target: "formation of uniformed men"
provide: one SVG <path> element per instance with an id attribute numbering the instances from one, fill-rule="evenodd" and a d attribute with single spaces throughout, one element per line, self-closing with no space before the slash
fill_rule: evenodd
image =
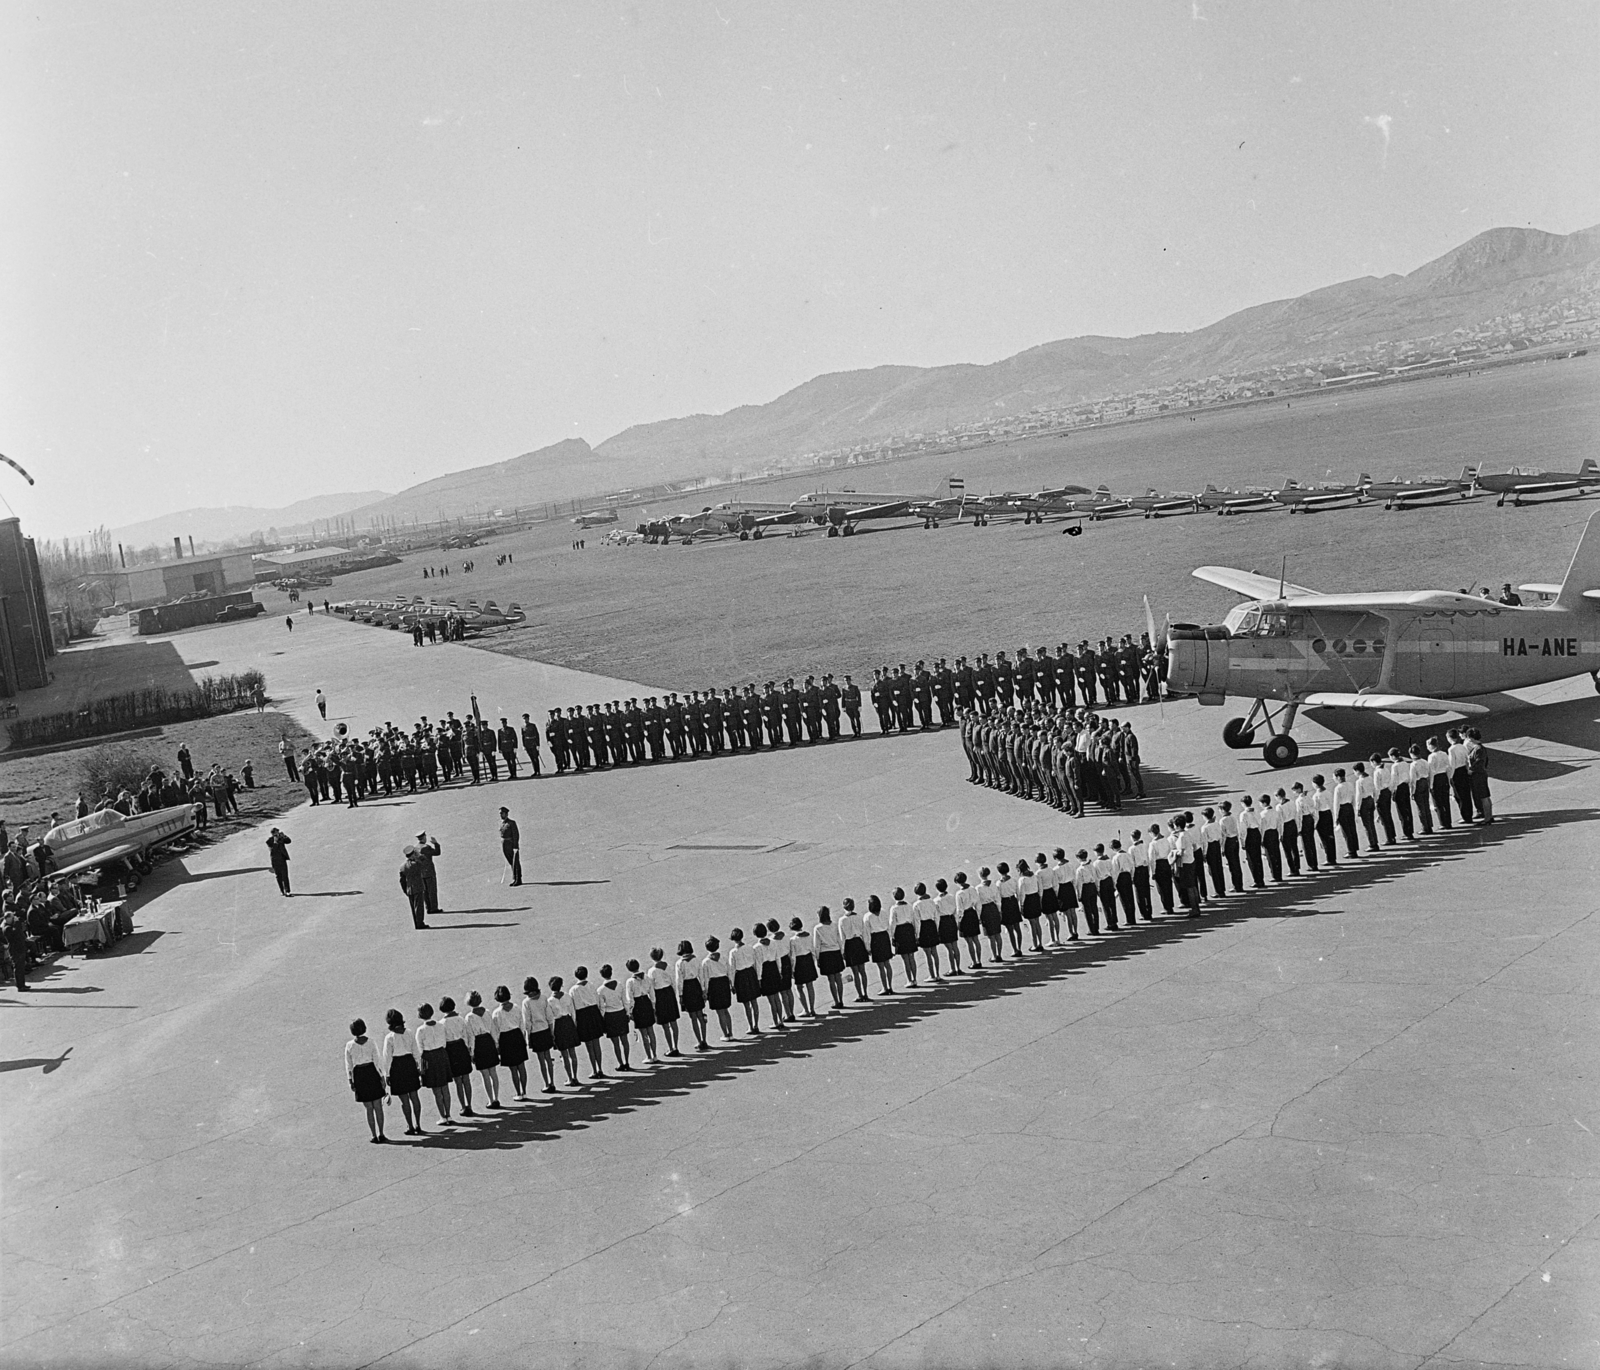
<path id="1" fill-rule="evenodd" d="M 1085 802 L 1096 802 L 1111 810 L 1121 809 L 1124 794 L 1145 798 L 1138 741 L 1130 724 L 1099 716 L 1086 709 L 1048 709 L 1035 702 L 983 713 L 975 709 L 957 709 L 962 739 L 971 770 L 969 781 L 1048 804 L 1075 817 L 1083 816 Z"/>
<path id="2" fill-rule="evenodd" d="M 975 661 L 959 656 L 953 665 L 941 657 L 930 668 L 926 662 L 876 669 L 868 692 L 883 732 L 954 727 L 959 711 L 989 712 L 1037 704 L 1048 711 L 1112 704 L 1134 705 L 1158 697 L 1165 674 L 1165 646 L 1152 646 L 1147 633 L 1137 643 L 1126 633 L 1119 642 L 1103 638 L 1096 647 L 1082 639 L 1076 652 L 1064 642 L 1051 655 L 1048 649 L 1020 647 L 1014 660 L 1004 652 L 978 654 Z"/>
<path id="3" fill-rule="evenodd" d="M 839 740 L 846 721 L 854 738 L 861 735 L 861 691 L 848 674 L 839 685 L 831 674 L 806 677 L 802 686 L 789 677 L 782 685 L 768 680 L 759 694 L 754 685 L 655 696 L 551 710 L 544 729 L 557 774 L 599 768 Z"/>
<path id="4" fill-rule="evenodd" d="M 520 731 L 503 716 L 497 728 L 487 720 L 459 719 L 451 712 L 436 724 L 425 717 L 407 731 L 390 722 L 371 730 L 366 738 L 340 737 L 318 745 L 297 761 L 299 776 L 314 806 L 326 801 L 357 807 L 361 799 L 392 795 L 398 790 L 435 789 L 470 775 L 470 784 L 500 780 L 502 767 L 508 780 L 519 777 L 519 746 L 534 776 L 541 775 L 540 732 L 526 712 Z"/>

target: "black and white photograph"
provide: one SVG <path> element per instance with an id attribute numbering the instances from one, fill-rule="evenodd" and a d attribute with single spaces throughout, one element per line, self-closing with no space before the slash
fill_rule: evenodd
<path id="1" fill-rule="evenodd" d="M 859 0 L 60 0 L 0 4 L 0 1205 L 0 1367 L 138 1370 L 544 1367 L 580 1370 L 1580 1370 L 1600 1357 L 1600 451 L 1600 2 L 1465 0 Z"/>

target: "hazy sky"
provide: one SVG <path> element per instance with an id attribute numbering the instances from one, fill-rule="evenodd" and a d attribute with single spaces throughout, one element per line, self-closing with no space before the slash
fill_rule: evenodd
<path id="1" fill-rule="evenodd" d="M 887 363 L 990 361 L 1052 338 L 1194 328 L 1247 305 L 1360 275 L 1408 271 L 1487 227 L 1524 224 L 1564 233 L 1600 221 L 1600 6 L 1591 4 L 867 3 L 544 3 L 74 4 L 0 6 L 0 448 L 35 474 L 34 490 L 0 467 L 0 491 L 32 532 L 56 536 L 199 504 L 280 505 L 314 493 L 404 485 L 577 435 L 596 443 L 635 422 L 768 400 L 817 373 Z"/>

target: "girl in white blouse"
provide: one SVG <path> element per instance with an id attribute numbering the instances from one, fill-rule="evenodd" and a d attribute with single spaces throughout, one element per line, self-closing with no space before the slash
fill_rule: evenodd
<path id="1" fill-rule="evenodd" d="M 619 1072 L 630 1072 L 630 1030 L 627 1000 L 616 979 L 611 964 L 604 964 L 600 969 L 601 984 L 597 988 L 596 993 L 606 1035 L 613 1045 L 616 1067 Z"/>
<path id="2" fill-rule="evenodd" d="M 884 913 L 878 896 L 870 895 L 868 901 L 868 912 L 864 922 L 871 959 L 878 969 L 882 992 L 886 995 L 893 995 L 892 942 L 890 931 L 890 916 Z M 903 891 L 896 889 L 895 894 L 895 906 L 904 905 Z"/>
<path id="3" fill-rule="evenodd" d="M 732 973 L 734 997 L 739 1001 L 745 1012 L 749 1029 L 752 1034 L 760 1034 L 760 959 L 754 948 L 745 945 L 743 929 L 735 927 L 730 933 L 731 949 L 727 960 Z"/>
<path id="4" fill-rule="evenodd" d="M 937 936 L 939 944 L 946 949 L 949 974 L 961 975 L 958 923 L 959 901 L 955 892 L 951 891 L 946 881 L 941 878 L 936 881 L 934 902 L 937 915 Z"/>
<path id="5" fill-rule="evenodd" d="M 482 1080 L 490 1109 L 500 1109 L 499 1095 L 498 1054 L 495 1035 L 480 993 L 474 989 L 467 995 L 468 1012 L 464 1017 L 473 1063 Z"/>
<path id="6" fill-rule="evenodd" d="M 777 919 L 767 919 L 767 929 L 770 940 L 778 955 L 778 965 L 781 989 L 780 996 L 784 1012 L 782 1022 L 795 1022 L 793 986 L 793 962 L 791 949 L 788 944 L 788 940 Z"/>
<path id="7" fill-rule="evenodd" d="M 980 940 L 981 928 L 978 911 L 978 892 L 969 885 L 968 877 L 963 870 L 955 874 L 958 933 L 967 946 L 970 965 L 975 970 L 982 968 Z M 955 963 L 959 972 L 960 962 L 958 956 Z"/>
<path id="8" fill-rule="evenodd" d="M 927 969 L 931 979 L 936 982 L 942 978 L 939 973 L 937 957 L 938 937 L 938 911 L 934 900 L 928 893 L 926 885 L 919 882 L 913 889 L 917 897 L 910 908 L 917 924 L 917 945 L 923 951 Z"/>
<path id="9" fill-rule="evenodd" d="M 569 1085 L 579 1087 L 577 1050 L 579 1039 L 575 1018 L 575 1011 L 570 998 L 564 991 L 564 982 L 561 976 L 551 976 L 549 982 L 548 1006 L 551 1018 L 553 1045 L 560 1055 Z"/>
<path id="10" fill-rule="evenodd" d="M 689 1017 L 696 1040 L 696 1049 L 703 1052 L 710 1049 L 706 1037 L 706 1003 L 705 986 L 701 978 L 699 961 L 695 958 L 693 944 L 685 938 L 678 945 L 679 959 L 674 968 L 673 975 L 677 1001 L 683 1013 Z"/>
<path id="11" fill-rule="evenodd" d="M 901 958 L 908 984 L 914 989 L 918 984 L 916 959 L 918 923 L 913 907 L 905 902 L 902 890 L 897 889 L 895 898 L 889 910 L 889 931 L 892 948 Z M 867 928 L 870 935 L 874 930 L 872 915 L 868 915 Z M 884 984 L 885 993 L 892 993 L 892 979 Z M 919 885 L 917 889 L 925 894 L 925 887 Z"/>
<path id="12" fill-rule="evenodd" d="M 814 987 L 818 974 L 813 938 L 805 929 L 802 921 L 798 916 L 790 919 L 790 933 L 788 941 L 792 965 L 792 978 L 794 990 L 800 1001 L 803 1017 L 816 1018 Z"/>
<path id="13" fill-rule="evenodd" d="M 867 946 L 863 921 L 856 911 L 853 899 L 845 898 L 842 904 L 842 914 L 838 925 L 843 944 L 844 961 L 852 977 L 856 995 L 855 1002 L 860 1003 L 868 1002 L 867 983 L 865 968 L 868 960 Z"/>
<path id="14" fill-rule="evenodd" d="M 833 1011 L 842 1011 L 844 1007 L 843 994 L 843 975 L 845 967 L 840 929 L 833 922 L 828 906 L 822 906 L 818 913 L 818 922 L 813 929 L 812 938 L 816 951 L 818 972 L 827 980 L 832 998 Z"/>
<path id="15" fill-rule="evenodd" d="M 637 959 L 631 959 L 625 963 L 630 976 L 624 983 L 623 991 L 628 1016 L 634 1027 L 638 1030 L 647 1063 L 657 1064 L 655 1033 L 655 1000 L 654 989 Z"/>
<path id="16" fill-rule="evenodd" d="M 382 1049 L 382 1067 L 392 1095 L 400 1100 L 406 1123 L 405 1136 L 422 1134 L 420 1101 L 417 1093 L 421 1083 L 420 1065 L 414 1037 L 406 1028 L 404 1016 L 397 1010 L 393 1008 L 386 1013 L 387 1032 Z"/>
<path id="17" fill-rule="evenodd" d="M 666 963 L 664 949 L 657 947 L 650 950 L 651 964 L 645 974 L 654 995 L 654 1017 L 667 1045 L 666 1056 L 677 1057 L 681 1055 L 678 1045 L 679 1035 L 678 1023 L 682 1013 L 675 978 Z"/>
<path id="18" fill-rule="evenodd" d="M 491 1025 L 497 1040 L 497 1050 L 501 1064 L 506 1067 L 519 1100 L 526 1100 L 527 1079 L 526 1064 L 528 1056 L 526 1040 L 522 1027 L 522 1015 L 514 1005 L 509 987 L 501 984 L 494 992 L 496 1006 L 491 1015 Z"/>
<path id="19" fill-rule="evenodd" d="M 721 955 L 719 941 L 714 935 L 705 940 L 706 955 L 700 966 L 700 976 L 708 1007 L 717 1014 L 722 1041 L 733 1040 L 731 1012 L 731 982 L 728 964 Z"/>
<path id="20" fill-rule="evenodd" d="M 415 1034 L 415 1041 L 422 1064 L 423 1082 L 432 1090 L 441 1124 L 452 1124 L 450 1090 L 450 1069 L 444 1029 L 435 1019 L 432 1004 L 423 1004 L 418 1008 L 419 1024 Z"/>
<path id="21" fill-rule="evenodd" d="M 466 1024 L 457 1011 L 455 1001 L 449 996 L 440 998 L 439 1007 L 441 1015 L 440 1024 L 446 1033 L 446 1049 L 458 1103 L 463 1116 L 473 1116 L 471 1079 L 473 1067 Z"/>
<path id="22" fill-rule="evenodd" d="M 366 1035 L 366 1024 L 358 1018 L 350 1023 L 351 1038 L 344 1050 L 345 1067 L 349 1083 L 356 1100 L 364 1106 L 373 1144 L 385 1142 L 383 1107 L 385 1093 L 378 1048 Z"/>
<path id="23" fill-rule="evenodd" d="M 753 930 L 758 943 L 754 948 L 759 988 L 768 1005 L 775 1030 L 786 1030 L 782 1000 L 783 991 L 781 965 L 782 953 L 773 942 L 765 922 L 757 919 Z"/>
<path id="24" fill-rule="evenodd" d="M 992 883 L 990 869 L 986 866 L 979 871 L 980 882 L 976 891 L 981 932 L 988 938 L 991 959 L 997 963 L 1002 960 L 1002 941 L 1003 929 L 999 889 Z M 981 965 L 981 961 L 974 963 Z"/>
<path id="25" fill-rule="evenodd" d="M 537 1060 L 543 1082 L 542 1092 L 550 1093 L 556 1092 L 551 1052 L 553 1045 L 553 1027 L 548 1002 L 541 993 L 538 979 L 530 976 L 523 981 L 524 996 L 521 1007 L 523 1031 L 527 1048 Z"/>

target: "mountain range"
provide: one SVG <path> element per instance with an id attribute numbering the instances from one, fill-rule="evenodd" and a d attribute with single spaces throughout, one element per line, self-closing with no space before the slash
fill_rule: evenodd
<path id="1" fill-rule="evenodd" d="M 246 506 L 196 507 L 110 530 L 111 540 L 133 548 L 169 543 L 173 537 L 193 538 L 196 544 L 222 542 L 275 528 L 281 535 L 308 527 L 314 521 L 332 519 L 386 498 L 386 491 L 363 491 L 313 496 L 280 508 L 265 509 Z"/>
<path id="2" fill-rule="evenodd" d="M 339 508 L 360 528 L 372 517 L 427 520 L 501 507 L 527 507 L 622 489 L 724 473 L 737 467 L 751 472 L 799 455 L 1026 412 L 1037 407 L 1062 407 L 1182 382 L 1335 359 L 1374 345 L 1437 338 L 1517 314 L 1527 315 L 1575 299 L 1600 302 L 1600 225 L 1563 236 L 1526 228 L 1492 228 L 1408 274 L 1353 279 L 1288 299 L 1252 306 L 1194 332 L 1146 334 L 1130 338 L 1087 336 L 1045 343 L 989 365 L 885 366 L 819 376 L 766 403 L 636 425 L 594 446 L 574 438 L 494 464 L 458 471 L 373 501 Z M 286 510 L 268 520 L 283 529 Z M 164 529 L 184 519 L 158 521 Z"/>

